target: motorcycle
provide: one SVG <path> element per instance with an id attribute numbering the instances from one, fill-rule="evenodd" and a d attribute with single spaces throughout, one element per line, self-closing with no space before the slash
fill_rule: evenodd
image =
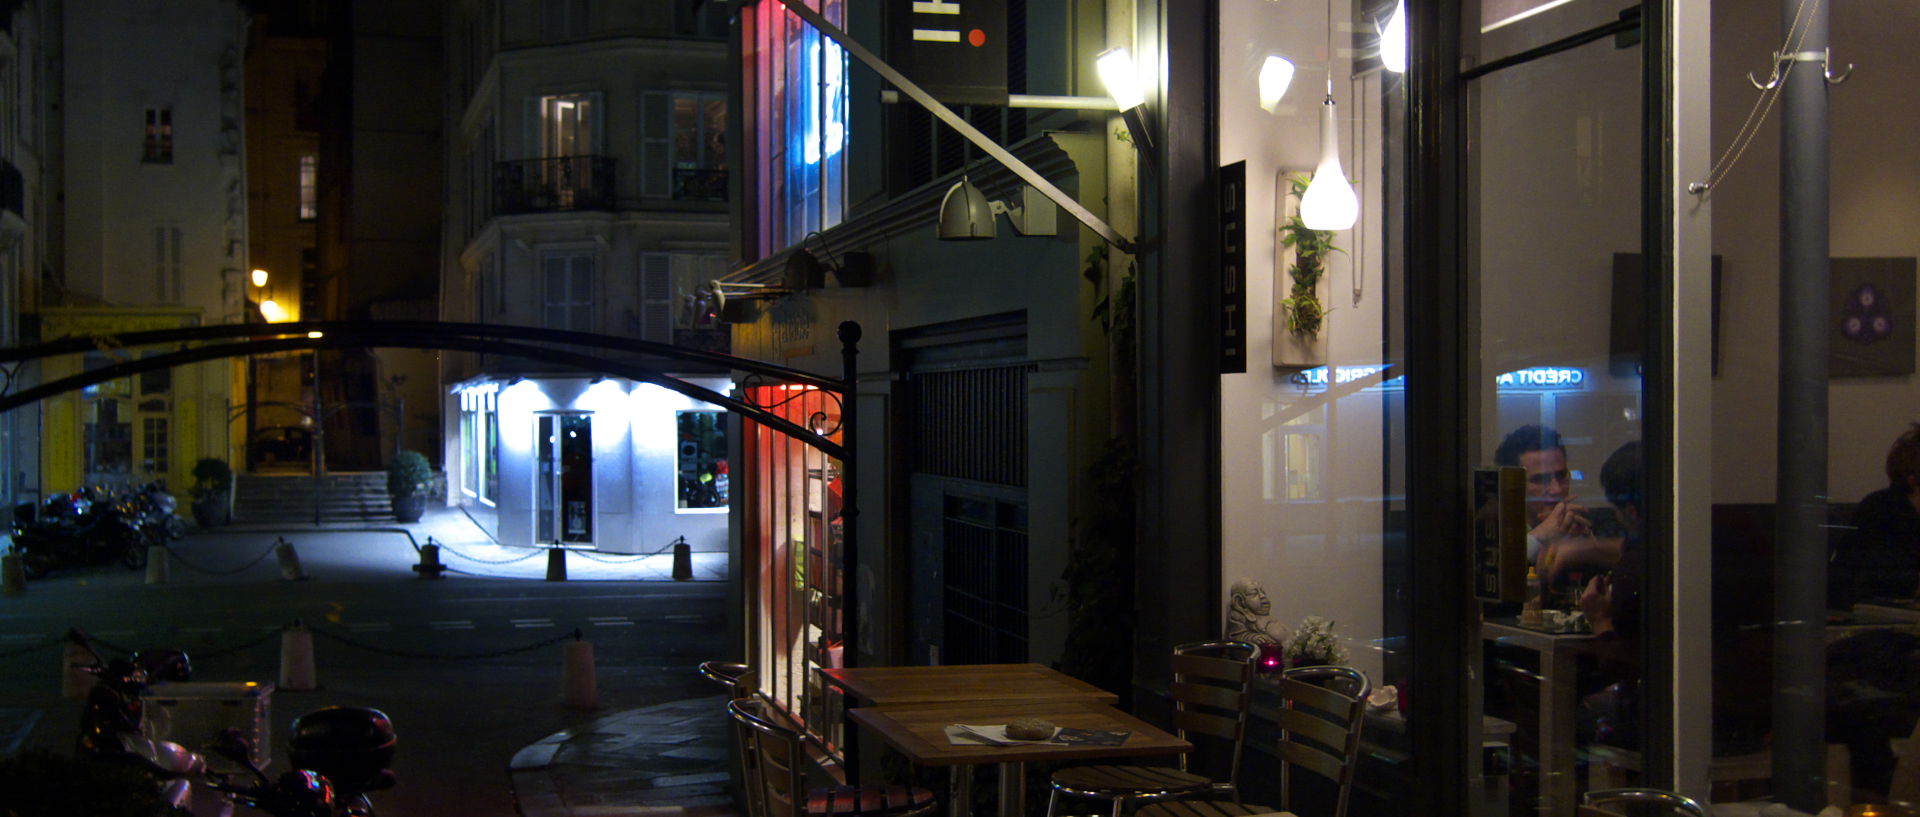
<path id="1" fill-rule="evenodd" d="M 138 503 L 126 497 L 116 497 L 97 488 L 84 492 L 54 495 L 38 506 L 26 502 L 16 506 L 12 548 L 20 557 L 27 578 L 39 578 L 58 568 L 96 566 L 117 561 L 133 571 L 146 567 L 149 546 L 154 543 L 144 528 L 146 521 Z"/>
<path id="2" fill-rule="evenodd" d="M 95 655 L 93 664 L 81 667 L 96 675 L 96 683 L 88 693 L 77 743 L 77 754 L 136 766 L 157 779 L 163 801 L 175 808 L 187 809 L 192 801 L 192 779 L 206 773 L 204 758 L 174 742 L 150 740 L 142 733 L 143 711 L 142 692 L 152 681 L 186 681 L 191 671 L 185 653 L 170 651 L 136 653 L 132 658 L 102 661 Z M 75 634 L 76 642 L 88 645 L 83 635 Z"/>
<path id="3" fill-rule="evenodd" d="M 252 761 L 252 753 L 240 729 L 225 729 L 211 750 L 247 769 L 253 779 L 251 783 L 236 783 L 217 774 L 210 775 L 210 787 L 230 795 L 252 807 L 278 817 L 375 817 L 374 807 L 367 794 L 394 786 L 396 780 L 390 768 L 396 741 L 390 719 L 377 709 L 333 706 L 303 715 L 293 723 L 289 759 L 295 768 L 272 780 Z"/>
<path id="4" fill-rule="evenodd" d="M 177 514 L 178 500 L 157 481 L 133 488 L 133 495 L 141 521 L 141 528 L 150 544 L 162 544 L 184 538 L 186 530 L 184 521 Z"/>

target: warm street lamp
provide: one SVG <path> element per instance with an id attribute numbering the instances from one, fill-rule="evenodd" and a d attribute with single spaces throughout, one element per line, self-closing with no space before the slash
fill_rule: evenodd
<path id="1" fill-rule="evenodd" d="M 263 269 L 255 269 L 251 271 L 251 282 L 256 287 L 265 287 L 269 279 L 269 272 Z"/>
<path id="2" fill-rule="evenodd" d="M 262 316 L 268 323 L 285 322 L 289 317 L 286 309 L 270 298 L 260 302 L 259 308 Z"/>

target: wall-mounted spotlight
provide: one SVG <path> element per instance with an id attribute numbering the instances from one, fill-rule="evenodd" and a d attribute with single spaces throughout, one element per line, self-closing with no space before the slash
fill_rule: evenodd
<path id="1" fill-rule="evenodd" d="M 788 256 L 783 278 L 784 287 L 792 290 L 817 289 L 824 286 L 826 272 L 832 272 L 841 287 L 857 287 L 871 285 L 874 277 L 874 263 L 871 254 L 855 251 L 843 252 L 837 260 L 831 254 L 823 236 L 818 231 L 807 234 Z M 820 255 L 806 249 L 807 238 L 819 238 Z"/>
<path id="2" fill-rule="evenodd" d="M 951 187 L 943 200 L 939 214 L 938 239 L 958 241 L 992 239 L 996 234 L 996 215 L 1004 213 L 1017 233 L 1029 236 L 1052 236 L 1057 234 L 1057 213 L 1054 203 L 1034 187 L 1022 185 L 1019 203 L 990 200 L 965 176 Z"/>
<path id="3" fill-rule="evenodd" d="M 1122 115 L 1130 136 L 1142 155 L 1151 160 L 1153 144 L 1150 129 L 1146 122 L 1145 94 L 1137 66 L 1125 47 L 1114 47 L 1099 54 L 1096 58 L 1097 72 Z"/>
<path id="4" fill-rule="evenodd" d="M 1295 65 L 1289 60 L 1279 55 L 1271 55 L 1266 58 L 1258 76 L 1258 85 L 1261 107 L 1270 113 L 1276 112 L 1295 74 Z"/>

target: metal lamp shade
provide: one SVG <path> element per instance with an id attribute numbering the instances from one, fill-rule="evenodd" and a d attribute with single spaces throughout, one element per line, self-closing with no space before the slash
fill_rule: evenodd
<path id="1" fill-rule="evenodd" d="M 944 197 L 939 216 L 938 238 L 942 240 L 974 240 L 991 239 L 995 237 L 995 218 L 990 201 L 979 189 L 964 178 L 955 184 Z"/>

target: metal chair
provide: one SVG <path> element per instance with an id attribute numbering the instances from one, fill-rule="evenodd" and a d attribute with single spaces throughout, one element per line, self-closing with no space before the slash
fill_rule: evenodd
<path id="1" fill-rule="evenodd" d="M 706 661 L 698 665 L 698 671 L 701 676 L 727 689 L 731 698 L 735 699 L 747 697 L 754 691 L 754 672 L 748 665 L 740 663 L 713 661 Z"/>
<path id="2" fill-rule="evenodd" d="M 736 723 L 733 763 L 741 781 L 744 804 L 750 817 L 764 817 L 764 805 L 760 799 L 763 793 L 754 741 L 755 732 Z M 714 661 L 706 661 L 698 666 L 699 675 L 727 689 L 729 701 L 747 698 L 755 694 L 757 682 L 755 672 L 745 664 Z"/>
<path id="3" fill-rule="evenodd" d="M 1291 810 L 1291 767 L 1298 766 L 1333 781 L 1339 787 L 1334 817 L 1346 817 L 1359 750 L 1360 736 L 1370 684 L 1365 675 L 1350 667 L 1316 666 L 1286 670 L 1277 681 L 1281 705 L 1275 720 L 1281 731 L 1277 749 L 1281 760 L 1281 804 L 1279 808 L 1219 800 L 1176 800 L 1148 805 L 1136 817 L 1235 817 Z"/>
<path id="4" fill-rule="evenodd" d="M 1621 817 L 1621 813 L 1602 808 L 1606 805 L 1616 803 L 1645 803 L 1664 807 L 1675 814 L 1685 817 L 1708 817 L 1707 808 L 1694 799 L 1670 791 L 1648 788 L 1616 788 L 1591 791 L 1584 793 L 1579 811 L 1581 817 Z"/>
<path id="5" fill-rule="evenodd" d="M 809 788 L 805 785 L 806 755 L 801 734 L 775 721 L 777 716 L 764 698 L 752 696 L 729 701 L 727 711 L 744 732 L 751 732 L 757 775 L 757 796 L 749 795 L 749 806 L 759 811 L 751 817 L 914 817 L 932 812 L 936 805 L 932 791 L 924 788 L 885 784 Z"/>
<path id="6" fill-rule="evenodd" d="M 1191 771 L 1189 755 L 1179 755 L 1177 767 L 1118 765 L 1072 766 L 1053 773 L 1047 816 L 1055 816 L 1062 796 L 1110 801 L 1112 817 L 1119 817 L 1128 803 L 1202 794 L 1225 796 L 1238 800 L 1238 779 L 1251 700 L 1253 671 L 1259 648 L 1240 640 L 1182 644 L 1175 648 L 1172 660 L 1174 678 L 1170 692 L 1175 703 L 1174 726 L 1181 739 L 1205 737 L 1231 748 L 1227 779 L 1221 782 Z"/>

